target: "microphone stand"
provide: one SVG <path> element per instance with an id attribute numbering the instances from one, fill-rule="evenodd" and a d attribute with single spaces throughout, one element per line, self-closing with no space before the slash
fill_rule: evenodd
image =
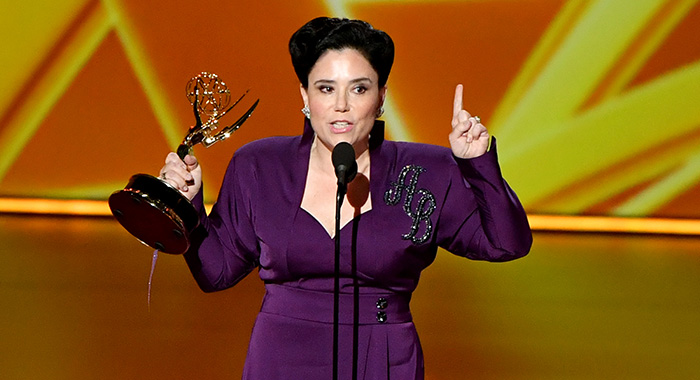
<path id="1" fill-rule="evenodd" d="M 347 186 L 339 177 L 336 199 L 335 235 L 334 237 L 335 247 L 335 264 L 334 287 L 334 308 L 333 331 L 333 380 L 338 380 L 339 340 L 339 308 L 340 286 L 340 212 L 344 197 L 347 190 Z"/>
<path id="2" fill-rule="evenodd" d="M 334 306 L 333 329 L 333 380 L 338 380 L 339 342 L 339 315 L 340 293 L 340 229 L 341 209 L 342 203 L 347 192 L 347 183 L 353 180 L 357 172 L 357 166 L 355 152 L 351 144 L 346 142 L 339 142 L 333 149 L 331 156 L 332 162 L 335 168 L 335 173 L 338 179 L 337 183 L 335 229 L 335 262 L 334 285 Z M 356 372 L 353 368 L 353 380 L 356 378 Z M 353 349 L 353 356 L 356 356 L 356 349 Z M 356 363 L 352 365 L 356 368 Z M 355 340 L 355 334 L 352 339 Z"/>

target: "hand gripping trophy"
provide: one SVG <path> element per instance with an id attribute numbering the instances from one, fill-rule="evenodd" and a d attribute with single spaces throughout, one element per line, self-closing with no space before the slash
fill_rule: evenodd
<path id="1" fill-rule="evenodd" d="M 199 224 L 199 216 L 191 202 L 176 189 L 162 179 L 146 174 L 137 174 L 132 176 L 124 189 L 114 192 L 109 198 L 109 206 L 117 221 L 130 233 L 144 243 L 162 252 L 173 254 L 182 254 L 190 247 L 189 235 Z M 178 156 L 182 159 L 191 152 L 192 147 L 200 143 L 207 147 L 227 138 L 249 118 L 259 103 L 259 99 L 233 124 L 216 132 L 219 120 L 242 100 L 247 91 L 230 106 L 230 92 L 224 82 L 215 74 L 203 72 L 189 81 L 186 87 L 186 94 L 193 107 L 196 124 L 191 127 L 177 150 Z"/>

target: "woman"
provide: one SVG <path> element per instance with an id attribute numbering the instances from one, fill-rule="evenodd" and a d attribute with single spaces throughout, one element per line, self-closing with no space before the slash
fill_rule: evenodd
<path id="1" fill-rule="evenodd" d="M 216 204 L 208 217 L 204 211 L 201 192 L 201 169 L 193 155 L 181 161 L 174 152 L 169 155 L 160 175 L 194 202 L 201 214 L 201 225 L 192 236 L 193 246 L 184 256 L 198 284 L 205 291 L 218 291 L 232 286 L 257 267 L 267 290 L 251 338 L 243 376 L 247 379 L 330 379 L 332 370 L 335 202 L 337 180 L 331 160 L 331 151 L 340 141 L 352 144 L 356 154 L 358 175 L 349 185 L 341 211 L 341 252 L 339 356 L 339 378 L 346 379 L 355 370 L 359 379 L 423 379 L 423 356 L 408 305 L 422 270 L 434 260 L 438 247 L 471 259 L 505 262 L 528 254 L 532 236 L 522 206 L 500 175 L 495 145 L 481 121 L 462 108 L 462 85 L 456 87 L 450 144 L 452 149 L 424 144 L 384 141 L 380 116 L 387 89 L 386 84 L 395 51 L 390 36 L 359 20 L 316 18 L 293 34 L 289 47 L 304 103 L 305 124 L 302 136 L 266 138 L 246 145 L 233 154 Z"/>

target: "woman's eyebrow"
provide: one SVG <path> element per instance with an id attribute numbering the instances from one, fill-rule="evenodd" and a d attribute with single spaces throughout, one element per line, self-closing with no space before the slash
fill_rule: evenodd
<path id="1" fill-rule="evenodd" d="M 350 81 L 352 84 L 360 82 L 366 82 L 373 83 L 370 77 L 361 77 L 357 78 Z M 327 79 L 320 79 L 316 81 L 315 80 L 314 85 L 323 84 L 333 84 L 337 82 L 335 80 Z"/>

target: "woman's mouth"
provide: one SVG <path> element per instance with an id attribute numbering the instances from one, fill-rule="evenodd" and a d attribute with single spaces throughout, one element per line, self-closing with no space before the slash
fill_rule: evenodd
<path id="1" fill-rule="evenodd" d="M 331 131 L 334 133 L 343 133 L 347 132 L 351 130 L 353 126 L 354 125 L 347 121 L 335 121 L 331 123 Z"/>

